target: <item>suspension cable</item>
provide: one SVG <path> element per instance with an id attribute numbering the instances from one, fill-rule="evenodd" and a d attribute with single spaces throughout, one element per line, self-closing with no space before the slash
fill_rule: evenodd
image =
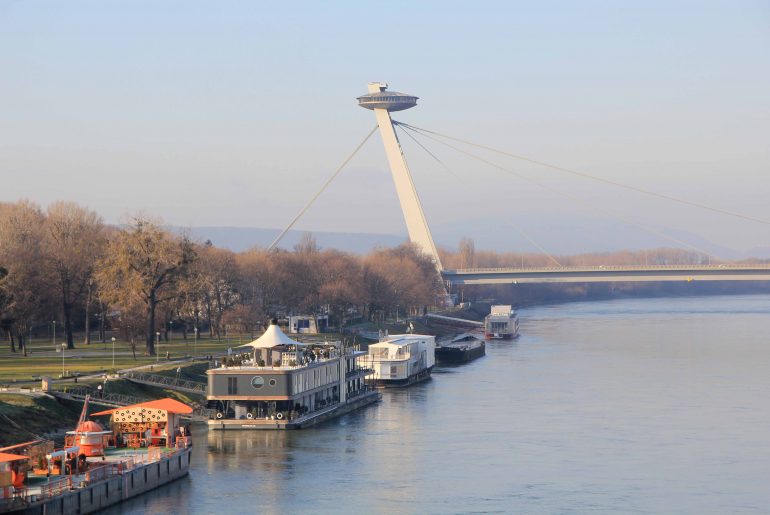
<path id="1" fill-rule="evenodd" d="M 400 126 L 401 124 L 396 123 L 396 125 L 402 132 L 408 136 L 427 153 L 443 166 L 447 172 L 453 176 L 458 182 L 465 182 L 463 178 L 454 173 L 450 168 L 416 138 L 406 127 Z M 555 263 L 559 268 L 563 265 L 560 262 L 533 239 L 529 234 L 519 227 L 505 220 L 503 222 L 523 236 L 531 245 L 537 249 L 550 260 Z"/>
<path id="2" fill-rule="evenodd" d="M 593 211 L 597 212 L 605 216 L 616 219 L 629 225 L 652 233 L 683 246 L 687 247 L 711 258 L 718 259 L 714 255 L 700 248 L 679 239 L 666 234 L 652 227 L 632 221 L 587 203 L 583 199 L 544 184 L 486 159 L 427 134 L 417 132 L 417 133 L 438 143 L 446 146 L 458 152 L 480 161 L 506 173 L 513 175 L 521 179 L 536 185 L 544 189 L 565 197 L 569 198 Z M 416 130 L 406 124 L 398 123 L 411 130 Z"/>
<path id="3" fill-rule="evenodd" d="M 379 128 L 376 125 L 370 132 L 336 170 L 333 175 L 329 178 L 309 201 L 305 205 L 300 211 L 273 241 L 270 245 L 267 250 L 272 250 L 280 241 L 284 236 L 303 215 L 323 192 L 339 174 L 342 170 L 352 159 L 375 132 Z"/>
<path id="4" fill-rule="evenodd" d="M 601 177 L 541 161 L 501 150 L 488 146 L 425 129 L 394 121 L 402 126 L 441 137 L 458 142 L 493 152 L 548 168 L 626 189 L 639 193 L 656 197 L 689 206 L 766 225 L 770 225 L 770 221 L 695 202 L 686 200 L 662 193 L 622 183 Z"/>

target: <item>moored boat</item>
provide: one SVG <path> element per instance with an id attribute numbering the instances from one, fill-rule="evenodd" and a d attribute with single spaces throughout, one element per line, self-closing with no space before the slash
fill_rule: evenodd
<path id="1" fill-rule="evenodd" d="M 447 341 L 441 342 L 437 345 L 435 352 L 436 359 L 438 363 L 466 363 L 485 355 L 485 341 L 471 333 L 462 333 Z"/>
<path id="2" fill-rule="evenodd" d="M 370 344 L 366 355 L 358 358 L 360 363 L 372 370 L 366 379 L 369 384 L 380 387 L 405 386 L 430 378 L 431 372 L 435 362 L 435 336 L 415 334 L 402 334 L 388 337 L 378 343 Z"/>
<path id="3" fill-rule="evenodd" d="M 485 317 L 484 330 L 486 339 L 512 339 L 518 337 L 519 322 L 516 314 L 511 305 L 492 305 L 490 314 Z"/>
<path id="4" fill-rule="evenodd" d="M 96 441 L 91 433 L 104 431 L 81 431 L 77 429 L 70 433 L 70 445 L 54 451 L 53 442 L 42 440 L 28 442 L 0 450 L 0 513 L 36 514 L 85 514 L 99 511 L 180 478 L 188 474 L 191 454 L 191 442 L 189 432 L 181 423 L 181 415 L 191 413 L 193 408 L 172 399 L 162 399 L 98 413 L 93 415 L 112 415 L 109 439 Z M 163 438 L 139 440 L 126 437 L 131 434 L 152 434 L 153 428 L 162 431 Z M 80 446 L 84 436 L 92 451 L 99 448 L 97 457 L 88 457 Z M 3 474 L 7 468 L 11 474 Z"/>
<path id="5" fill-rule="evenodd" d="M 297 429 L 310 426 L 378 401 L 382 395 L 366 386 L 364 379 L 369 370 L 359 364 L 357 358 L 366 354 L 356 348 L 343 346 L 341 342 L 302 343 L 289 338 L 274 321 L 262 336 L 245 346 L 252 348 L 243 353 L 231 355 L 218 366 L 207 371 L 208 380 L 207 399 L 209 408 L 213 410 L 212 418 L 208 422 L 209 429 L 217 430 L 236 429 Z"/>

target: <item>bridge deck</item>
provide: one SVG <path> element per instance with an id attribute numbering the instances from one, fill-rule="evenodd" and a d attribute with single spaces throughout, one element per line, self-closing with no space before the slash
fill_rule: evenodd
<path id="1" fill-rule="evenodd" d="M 718 264 L 716 265 L 661 265 L 593 266 L 526 268 L 488 268 L 445 270 L 441 272 L 443 279 L 453 285 L 469 284 L 538 283 L 605 282 L 693 281 L 739 281 L 746 280 L 761 281 L 770 280 L 770 264 L 733 265 Z"/>

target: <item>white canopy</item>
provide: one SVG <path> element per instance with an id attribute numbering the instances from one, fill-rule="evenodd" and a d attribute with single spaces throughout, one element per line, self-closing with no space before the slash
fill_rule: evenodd
<path id="1" fill-rule="evenodd" d="M 244 347 L 248 346 L 256 349 L 271 348 L 281 345 L 305 345 L 290 338 L 281 330 L 277 324 L 271 324 L 267 329 L 264 334 L 257 339 L 249 343 L 241 346 Z"/>

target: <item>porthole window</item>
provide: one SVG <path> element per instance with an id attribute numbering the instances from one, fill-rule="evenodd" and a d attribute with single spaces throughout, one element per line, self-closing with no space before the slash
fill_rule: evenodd
<path id="1" fill-rule="evenodd" d="M 264 379 L 260 376 L 254 376 L 251 381 L 251 384 L 253 388 L 258 389 L 264 386 Z"/>
<path id="2" fill-rule="evenodd" d="M 269 381 L 269 385 L 271 386 L 275 386 L 276 384 L 276 380 L 274 379 L 270 379 Z"/>

